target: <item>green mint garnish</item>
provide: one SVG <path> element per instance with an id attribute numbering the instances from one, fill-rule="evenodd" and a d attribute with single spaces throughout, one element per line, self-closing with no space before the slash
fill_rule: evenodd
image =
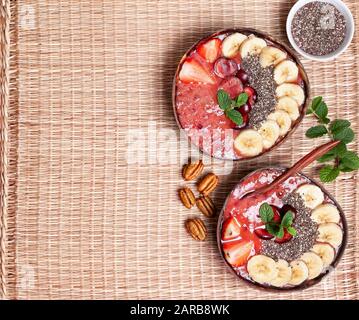
<path id="1" fill-rule="evenodd" d="M 283 217 L 280 223 L 274 221 L 274 212 L 272 207 L 267 203 L 263 203 L 259 209 L 259 214 L 263 223 L 265 224 L 266 231 L 277 238 L 282 239 L 286 231 L 292 235 L 292 236 L 296 235 L 296 230 L 292 226 L 294 215 L 292 211 L 287 211 Z M 290 233 L 289 228 L 291 231 Z"/>
<path id="2" fill-rule="evenodd" d="M 242 125 L 243 123 L 243 119 L 242 114 L 238 111 L 234 109 L 242 106 L 247 102 L 248 98 L 248 94 L 246 93 L 242 93 L 234 100 L 231 99 L 229 95 L 225 90 L 221 89 L 217 91 L 217 99 L 219 106 L 224 112 L 227 117 L 236 124 L 238 125 Z"/>
<path id="3" fill-rule="evenodd" d="M 343 119 L 336 119 L 331 121 L 328 117 L 328 108 L 322 97 L 319 96 L 314 98 L 306 114 L 311 114 L 315 116 L 320 124 L 312 127 L 306 131 L 306 136 L 309 138 L 316 138 L 328 135 L 331 140 L 338 140 L 342 142 L 317 160 L 318 162 L 323 163 L 333 162 L 331 165 L 327 164 L 319 170 L 320 180 L 323 182 L 330 182 L 335 180 L 339 176 L 340 172 L 350 172 L 359 169 L 359 157 L 355 152 L 347 150 L 347 145 L 355 139 L 355 132 L 350 128 L 351 124 L 350 121 Z"/>
<path id="4" fill-rule="evenodd" d="M 243 118 L 240 112 L 236 110 L 232 109 L 233 110 L 226 110 L 225 113 L 228 118 L 238 125 L 242 125 L 243 123 Z"/>
<path id="5" fill-rule="evenodd" d="M 274 212 L 271 206 L 267 203 L 263 203 L 260 207 L 259 212 L 261 219 L 264 223 L 266 223 L 271 222 L 274 216 Z"/>
<path id="6" fill-rule="evenodd" d="M 247 93 L 242 93 L 237 97 L 236 102 L 236 106 L 239 107 L 240 107 L 246 104 L 248 100 L 249 97 Z"/>
<path id="7" fill-rule="evenodd" d="M 217 98 L 219 106 L 222 110 L 227 110 L 231 108 L 232 101 L 230 98 L 230 97 L 227 92 L 221 89 L 217 91 Z"/>

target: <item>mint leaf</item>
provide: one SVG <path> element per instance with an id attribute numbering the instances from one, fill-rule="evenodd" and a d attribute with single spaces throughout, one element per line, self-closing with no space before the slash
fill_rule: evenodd
<path id="1" fill-rule="evenodd" d="M 276 224 L 270 223 L 268 224 L 266 224 L 265 228 L 267 232 L 276 237 L 280 229 L 280 226 Z"/>
<path id="2" fill-rule="evenodd" d="M 241 114 L 241 113 L 236 110 L 232 109 L 233 110 L 226 110 L 225 113 L 228 118 L 238 125 L 242 125 L 243 123 L 243 118 Z"/>
<path id="3" fill-rule="evenodd" d="M 354 170 L 359 169 L 359 159 L 358 155 L 354 152 L 350 151 L 348 151 L 342 156 L 341 161 L 341 163 L 343 167 Z"/>
<path id="4" fill-rule="evenodd" d="M 323 125 L 320 125 L 312 127 L 306 131 L 306 136 L 309 138 L 313 138 L 320 137 L 327 133 L 328 132 L 325 126 Z"/>
<path id="5" fill-rule="evenodd" d="M 316 97 L 312 100 L 312 101 L 311 105 L 308 110 L 306 114 L 311 114 L 315 111 L 318 106 L 323 100 L 324 99 L 320 96 Z"/>
<path id="6" fill-rule="evenodd" d="M 352 169 L 344 166 L 343 164 L 339 164 L 339 167 L 340 171 L 345 173 L 354 171 L 357 169 Z"/>
<path id="7" fill-rule="evenodd" d="M 335 140 L 339 140 L 346 144 L 352 142 L 354 139 L 355 134 L 351 128 L 342 128 L 344 129 L 338 130 L 335 134 L 334 132 L 333 136 Z"/>
<path id="8" fill-rule="evenodd" d="M 282 239 L 284 236 L 284 229 L 282 225 L 279 227 L 279 231 L 277 233 L 276 237 L 280 239 Z"/>
<path id="9" fill-rule="evenodd" d="M 320 179 L 322 182 L 327 183 L 332 181 L 336 179 L 338 176 L 340 172 L 340 169 L 337 167 L 329 166 L 325 166 L 319 171 Z"/>
<path id="10" fill-rule="evenodd" d="M 328 114 L 328 108 L 325 102 L 322 101 L 316 108 L 314 112 L 319 118 L 321 120 L 324 122 Z"/>
<path id="11" fill-rule="evenodd" d="M 329 124 L 330 123 L 330 119 L 328 118 L 324 118 L 319 121 L 324 124 Z"/>
<path id="12" fill-rule="evenodd" d="M 259 211 L 259 212 L 261 219 L 264 223 L 268 223 L 268 222 L 272 221 L 272 220 L 274 216 L 274 212 L 271 206 L 267 203 L 264 203 L 260 206 Z"/>
<path id="13" fill-rule="evenodd" d="M 290 226 L 287 228 L 287 232 L 293 236 L 296 236 L 297 232 L 295 228 Z"/>
<path id="14" fill-rule="evenodd" d="M 318 162 L 322 163 L 333 160 L 336 158 L 336 155 L 332 150 L 328 152 L 321 157 L 317 160 Z"/>
<path id="15" fill-rule="evenodd" d="M 293 212 L 291 211 L 287 211 L 283 217 L 281 223 L 281 225 L 285 228 L 287 228 L 292 225 L 293 221 Z"/>
<path id="16" fill-rule="evenodd" d="M 334 152 L 338 157 L 341 157 L 346 153 L 347 149 L 346 144 L 342 142 L 340 143 L 330 151 Z"/>
<path id="17" fill-rule="evenodd" d="M 339 119 L 335 120 L 330 123 L 329 130 L 334 134 L 346 128 L 350 127 L 351 124 L 350 121 L 346 120 Z"/>
<path id="18" fill-rule="evenodd" d="M 240 107 L 247 103 L 248 99 L 248 94 L 244 92 L 245 93 L 242 93 L 237 97 L 236 102 L 236 106 Z"/>
<path id="19" fill-rule="evenodd" d="M 217 99 L 219 106 L 222 110 L 227 110 L 231 107 L 232 101 L 230 98 L 230 97 L 227 92 L 222 89 L 219 89 L 217 93 Z"/>

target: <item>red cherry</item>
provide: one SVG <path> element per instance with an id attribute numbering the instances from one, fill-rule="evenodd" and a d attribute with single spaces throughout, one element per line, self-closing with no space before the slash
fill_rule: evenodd
<path id="1" fill-rule="evenodd" d="M 287 242 L 292 239 L 292 235 L 290 234 L 286 231 L 285 230 L 283 238 L 276 238 L 274 241 L 277 243 L 283 243 Z"/>
<path id="2" fill-rule="evenodd" d="M 254 230 L 254 233 L 260 238 L 265 240 L 269 240 L 273 238 L 273 234 L 272 236 L 268 231 L 263 228 L 258 228 Z"/>
<path id="3" fill-rule="evenodd" d="M 291 211 L 294 215 L 293 219 L 294 218 L 295 218 L 297 212 L 296 209 L 289 205 L 285 205 L 280 209 L 280 213 L 282 217 L 289 211 Z"/>
<path id="4" fill-rule="evenodd" d="M 220 83 L 219 89 L 222 89 L 228 93 L 231 99 L 235 99 L 242 91 L 243 93 L 243 85 L 241 81 L 236 77 L 231 77 L 224 80 Z"/>
<path id="5" fill-rule="evenodd" d="M 251 111 L 252 107 L 247 103 L 240 107 L 241 111 L 242 109 L 245 113 L 249 113 Z"/>
<path id="6" fill-rule="evenodd" d="M 277 223 L 281 222 L 281 218 L 280 209 L 275 206 L 271 205 L 272 208 L 274 213 L 273 220 L 273 221 Z"/>
<path id="7" fill-rule="evenodd" d="M 243 70 L 242 69 L 238 71 L 237 76 L 242 82 L 243 84 L 247 84 L 249 79 L 249 77 L 247 73 Z"/>
<path id="8" fill-rule="evenodd" d="M 226 78 L 226 77 L 234 75 L 237 72 L 238 68 L 237 63 L 233 60 L 221 57 L 222 58 L 217 59 L 214 65 L 214 71 L 217 76 L 221 78 Z"/>
<path id="9" fill-rule="evenodd" d="M 242 90 L 246 93 L 247 93 L 248 97 L 248 103 L 251 105 L 253 105 L 257 98 L 255 90 L 251 87 L 247 86 Z"/>

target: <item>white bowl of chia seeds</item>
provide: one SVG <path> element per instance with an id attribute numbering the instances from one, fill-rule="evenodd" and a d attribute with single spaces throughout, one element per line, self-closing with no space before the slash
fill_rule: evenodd
<path id="1" fill-rule="evenodd" d="M 318 61 L 329 61 L 334 59 L 346 50 L 351 43 L 355 30 L 353 17 L 351 12 L 342 0 L 298 0 L 289 13 L 287 19 L 286 27 L 288 39 L 295 50 L 307 59 Z"/>

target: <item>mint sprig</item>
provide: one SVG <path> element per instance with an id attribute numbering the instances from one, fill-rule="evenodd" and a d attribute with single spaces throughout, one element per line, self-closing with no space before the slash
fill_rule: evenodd
<path id="1" fill-rule="evenodd" d="M 272 207 L 267 203 L 263 203 L 259 209 L 259 214 L 263 223 L 265 224 L 266 231 L 277 238 L 282 239 L 286 231 L 293 236 L 297 235 L 296 234 L 296 229 L 292 226 L 294 215 L 292 211 L 287 211 L 282 218 L 280 223 L 274 221 L 274 211 Z"/>
<path id="2" fill-rule="evenodd" d="M 359 157 L 355 152 L 347 150 L 347 145 L 354 140 L 355 136 L 354 131 L 350 128 L 351 124 L 349 120 L 341 119 L 330 120 L 328 117 L 328 109 L 327 104 L 323 101 L 323 97 L 319 96 L 314 98 L 307 112 L 307 114 L 315 116 L 320 124 L 309 128 L 306 132 L 306 136 L 309 138 L 316 138 L 328 135 L 331 140 L 338 140 L 342 142 L 317 160 L 318 162 L 326 164 L 319 171 L 320 180 L 325 183 L 334 181 L 340 174 L 340 172 L 350 172 L 359 169 Z M 330 164 L 327 162 L 333 162 Z"/>
<path id="3" fill-rule="evenodd" d="M 243 119 L 242 115 L 239 111 L 235 110 L 235 108 L 239 108 L 247 103 L 248 99 L 248 94 L 246 93 L 242 93 L 234 100 L 231 99 L 229 95 L 225 90 L 221 89 L 217 91 L 217 99 L 219 106 L 224 112 L 227 117 L 236 124 L 238 125 L 242 125 L 243 123 Z"/>

